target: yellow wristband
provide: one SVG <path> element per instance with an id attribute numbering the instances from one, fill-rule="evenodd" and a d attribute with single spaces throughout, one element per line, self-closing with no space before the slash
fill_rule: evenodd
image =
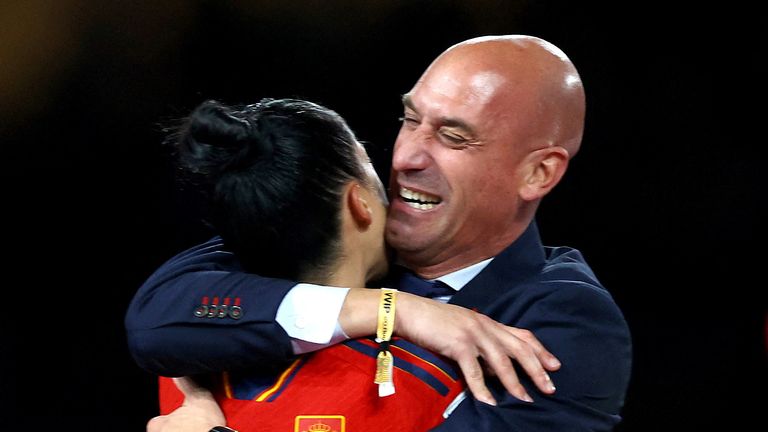
<path id="1" fill-rule="evenodd" d="M 389 342 L 393 333 L 396 308 L 396 300 L 397 290 L 382 287 L 378 313 L 377 336 L 377 342 Z"/>
<path id="2" fill-rule="evenodd" d="M 393 334 L 396 306 L 396 301 L 397 289 L 382 288 L 379 306 L 378 317 L 376 342 L 380 343 L 380 347 L 376 362 L 377 366 L 374 382 L 379 385 L 379 397 L 388 396 L 395 393 L 393 378 L 393 365 L 394 359 L 389 349 L 389 342 Z"/>

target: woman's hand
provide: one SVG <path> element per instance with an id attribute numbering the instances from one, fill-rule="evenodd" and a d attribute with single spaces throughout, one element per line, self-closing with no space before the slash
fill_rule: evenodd
<path id="1" fill-rule="evenodd" d="M 147 423 L 147 432 L 207 432 L 215 426 L 226 425 L 226 421 L 223 413 L 210 391 L 200 386 L 188 377 L 174 378 L 176 385 L 185 397 L 183 405 L 167 415 L 154 417 Z"/>

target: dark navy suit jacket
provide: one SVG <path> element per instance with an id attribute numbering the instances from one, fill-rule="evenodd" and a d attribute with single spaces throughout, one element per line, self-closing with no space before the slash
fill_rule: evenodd
<path id="1" fill-rule="evenodd" d="M 562 363 L 561 369 L 550 374 L 558 390 L 552 397 L 539 393 L 523 371 L 518 369 L 518 374 L 535 403 L 522 402 L 507 393 L 496 379 L 490 380 L 489 385 L 499 404 L 495 408 L 468 397 L 436 431 L 610 431 L 619 421 L 631 370 L 631 340 L 627 325 L 617 305 L 596 278 L 578 250 L 565 247 L 543 247 L 534 222 L 520 238 L 502 252 L 480 273 L 453 297 L 449 302 L 479 311 L 502 323 L 530 330 Z M 173 258 L 156 271 L 140 289 L 130 305 L 126 318 L 129 347 L 138 364 L 153 373 L 170 376 L 253 367 L 256 360 L 265 364 L 283 363 L 292 357 L 290 338 L 274 320 L 281 299 L 296 283 L 243 273 L 232 254 L 224 251 L 221 239 L 214 239 Z M 225 298 L 230 307 L 237 302 L 242 312 L 238 319 L 224 313 L 199 314 L 201 305 L 223 304 Z"/>

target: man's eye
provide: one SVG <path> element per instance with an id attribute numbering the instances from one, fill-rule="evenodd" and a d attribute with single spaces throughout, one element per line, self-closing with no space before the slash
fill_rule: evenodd
<path id="1" fill-rule="evenodd" d="M 458 135 L 447 133 L 442 133 L 442 136 L 449 141 L 456 144 L 460 144 L 466 142 L 466 139 L 463 137 Z"/>

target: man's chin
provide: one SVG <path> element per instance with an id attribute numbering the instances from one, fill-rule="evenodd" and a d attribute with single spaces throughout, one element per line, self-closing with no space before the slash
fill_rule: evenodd
<path id="1" fill-rule="evenodd" d="M 398 257 L 419 255 L 425 252 L 429 245 L 435 243 L 428 239 L 423 234 L 419 235 L 411 229 L 400 229 L 394 224 L 391 228 L 388 224 L 386 231 L 386 242 L 393 252 Z"/>

